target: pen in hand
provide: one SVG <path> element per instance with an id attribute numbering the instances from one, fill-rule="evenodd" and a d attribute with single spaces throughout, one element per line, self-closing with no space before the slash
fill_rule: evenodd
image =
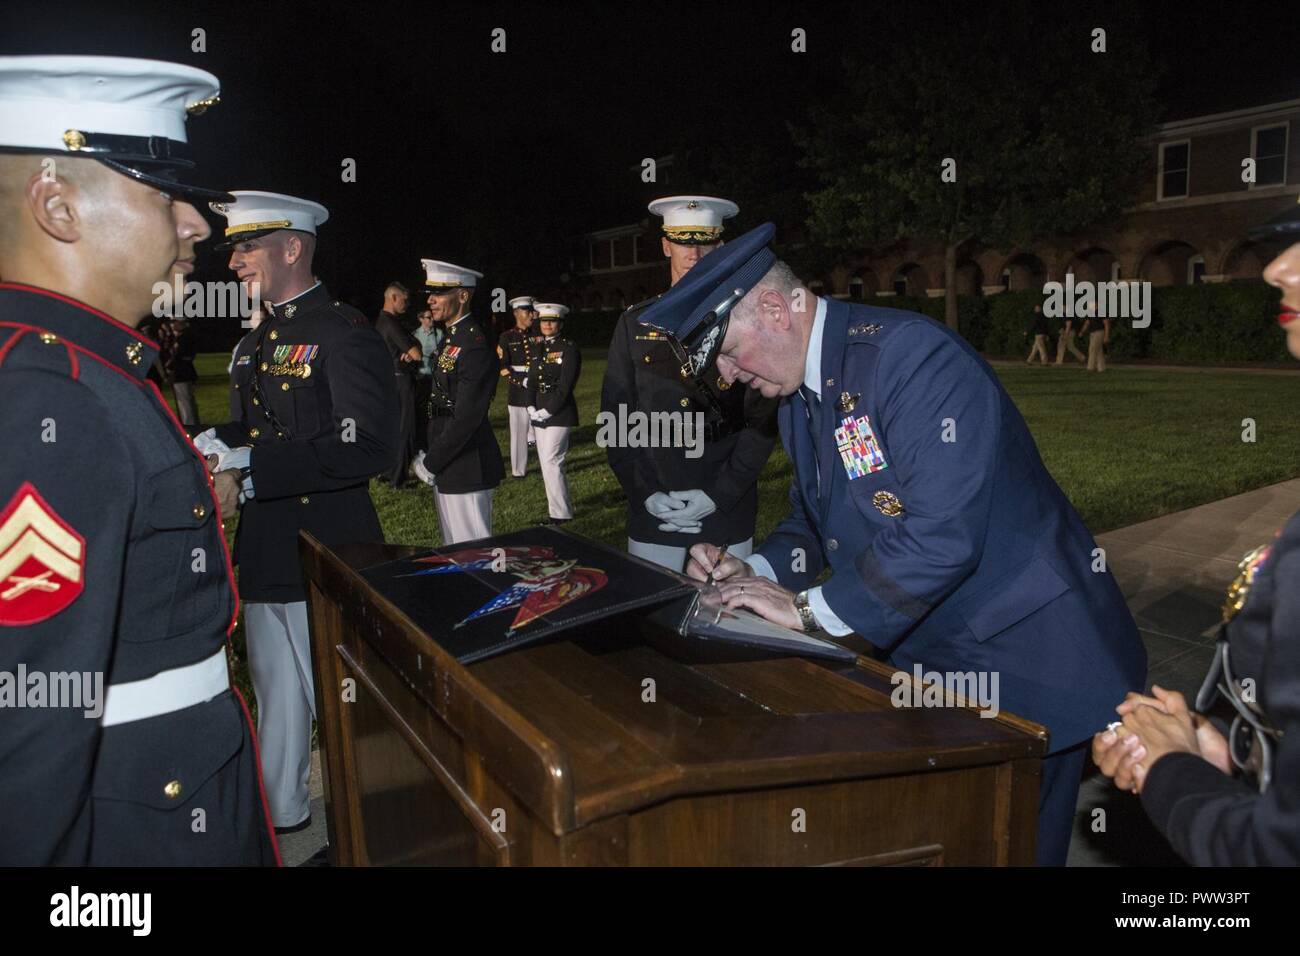
<path id="1" fill-rule="evenodd" d="M 707 583 L 711 585 L 716 583 L 715 576 L 716 571 L 726 556 L 729 548 L 729 544 L 724 544 L 715 559 L 713 566 L 708 575 Z"/>

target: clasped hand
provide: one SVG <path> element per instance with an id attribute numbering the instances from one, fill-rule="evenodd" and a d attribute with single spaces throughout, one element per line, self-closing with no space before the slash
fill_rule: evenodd
<path id="1" fill-rule="evenodd" d="M 1117 787 L 1136 794 L 1142 792 L 1148 772 L 1157 760 L 1169 753 L 1186 752 L 1200 756 L 1225 773 L 1232 773 L 1226 739 L 1204 715 L 1189 710 L 1183 694 L 1153 685 L 1151 696 L 1130 692 L 1116 710 L 1123 721 L 1093 736 L 1092 758 L 1103 774 L 1113 779 Z"/>
<path id="2" fill-rule="evenodd" d="M 684 491 L 657 492 L 646 499 L 645 506 L 648 513 L 661 520 L 659 531 L 698 534 L 702 528 L 702 520 L 717 510 L 715 502 L 702 489 L 693 489 Z"/>

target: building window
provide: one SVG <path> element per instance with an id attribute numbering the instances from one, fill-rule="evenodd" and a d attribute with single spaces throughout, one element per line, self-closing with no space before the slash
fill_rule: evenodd
<path id="1" fill-rule="evenodd" d="M 612 258 L 612 266 L 617 267 L 623 267 L 631 265 L 633 261 L 632 236 L 625 236 L 611 240 Z"/>
<path id="2" fill-rule="evenodd" d="M 1187 281 L 1189 285 L 1192 285 L 1201 283 L 1205 274 L 1205 261 L 1203 255 L 1196 255 L 1188 259 L 1187 270 Z"/>
<path id="3" fill-rule="evenodd" d="M 1189 176 L 1190 140 L 1173 143 L 1160 144 L 1158 186 L 1158 200 L 1188 197 Z"/>
<path id="4" fill-rule="evenodd" d="M 1275 126 L 1257 127 L 1252 130 L 1252 154 L 1256 164 L 1254 186 L 1277 185 L 1285 183 L 1288 124 L 1280 124 Z"/>
<path id="5" fill-rule="evenodd" d="M 1003 291 L 1010 291 L 1011 279 L 1012 274 L 1010 269 L 1007 268 L 1003 270 L 1001 278 L 1001 283 Z"/>
<path id="6" fill-rule="evenodd" d="M 861 278 L 855 277 L 849 281 L 849 297 L 854 301 L 862 301 L 864 296 L 864 282 Z"/>

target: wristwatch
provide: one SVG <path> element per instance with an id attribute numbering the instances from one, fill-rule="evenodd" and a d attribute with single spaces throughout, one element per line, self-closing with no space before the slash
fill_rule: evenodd
<path id="1" fill-rule="evenodd" d="M 821 630 L 814 614 L 808 602 L 808 591 L 802 591 L 796 594 L 794 602 L 796 610 L 800 618 L 802 629 L 809 633 Z"/>

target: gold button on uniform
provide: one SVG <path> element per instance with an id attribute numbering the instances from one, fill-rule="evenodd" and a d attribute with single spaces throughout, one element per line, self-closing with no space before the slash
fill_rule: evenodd
<path id="1" fill-rule="evenodd" d="M 260 433 L 260 428 L 254 427 L 249 430 L 250 437 L 255 438 L 259 437 Z"/>
<path id="2" fill-rule="evenodd" d="M 204 506 L 200 504 L 196 504 L 193 508 L 192 513 L 196 519 L 201 519 L 205 517 L 207 512 Z"/>
<path id="3" fill-rule="evenodd" d="M 173 779 L 164 785 L 163 790 L 166 797 L 170 799 L 176 799 L 181 795 L 183 787 L 180 781 Z"/>
<path id="4" fill-rule="evenodd" d="M 262 362 L 259 367 L 261 371 L 267 371 L 269 365 L 265 362 Z"/>
<path id="5" fill-rule="evenodd" d="M 281 387 L 283 391 L 288 391 L 290 386 L 287 382 L 283 382 L 285 383 L 282 383 Z"/>
<path id="6" fill-rule="evenodd" d="M 651 356 L 647 355 L 643 358 L 644 363 L 649 363 L 652 361 Z"/>
<path id="7" fill-rule="evenodd" d="M 255 396 L 252 400 L 252 403 L 256 406 L 260 405 L 260 399 Z"/>
<path id="8" fill-rule="evenodd" d="M 827 542 L 827 546 L 828 550 L 834 551 L 838 549 L 838 540 L 834 538 L 830 538 Z"/>
<path id="9" fill-rule="evenodd" d="M 275 340 L 278 338 L 278 330 L 272 330 L 269 334 L 270 339 Z"/>
<path id="10" fill-rule="evenodd" d="M 690 399 L 685 397 L 680 399 L 680 405 L 683 407 L 690 407 Z"/>
<path id="11" fill-rule="evenodd" d="M 309 496 L 301 496 L 300 500 L 302 504 L 308 504 L 310 500 Z"/>

